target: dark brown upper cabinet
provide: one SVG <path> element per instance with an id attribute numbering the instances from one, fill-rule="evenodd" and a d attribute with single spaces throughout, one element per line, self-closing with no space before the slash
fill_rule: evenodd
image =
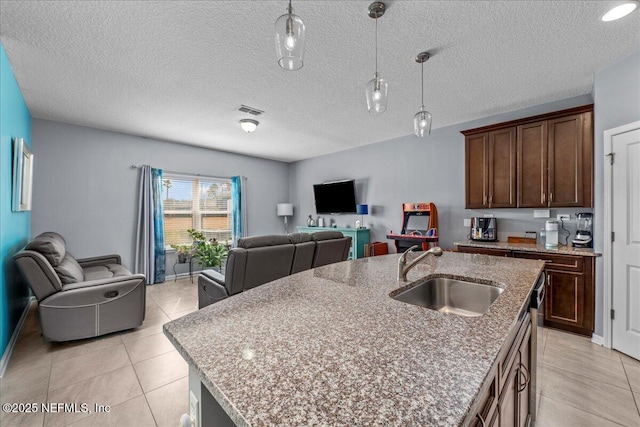
<path id="1" fill-rule="evenodd" d="M 466 208 L 497 208 L 516 207 L 527 208 L 550 207 L 591 207 L 593 203 L 593 104 L 571 109 L 499 124 L 463 131 L 465 136 Z"/>
<path id="2" fill-rule="evenodd" d="M 466 189 L 466 208 L 485 208 L 516 207 L 516 150 L 515 127 L 488 132 L 484 132 L 467 137 L 465 141 Z"/>

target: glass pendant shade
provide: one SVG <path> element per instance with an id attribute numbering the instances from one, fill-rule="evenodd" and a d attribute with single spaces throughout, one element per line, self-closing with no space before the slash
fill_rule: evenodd
<path id="1" fill-rule="evenodd" d="M 275 40 L 278 63 L 281 68 L 292 71 L 300 69 L 303 65 L 304 58 L 305 38 L 305 25 L 301 18 L 291 12 L 293 11 L 289 6 L 289 12 L 279 17 L 275 24 Z"/>
<path id="2" fill-rule="evenodd" d="M 378 73 L 375 73 L 375 77 L 367 83 L 366 90 L 367 106 L 369 112 L 380 113 L 386 111 L 388 98 L 388 84 L 386 80 L 379 77 Z"/>
<path id="3" fill-rule="evenodd" d="M 431 130 L 432 116 L 428 111 L 424 110 L 424 106 L 422 106 L 419 112 L 415 114 L 414 119 L 414 132 L 416 136 L 420 137 L 424 137 L 425 135 L 429 135 Z"/>

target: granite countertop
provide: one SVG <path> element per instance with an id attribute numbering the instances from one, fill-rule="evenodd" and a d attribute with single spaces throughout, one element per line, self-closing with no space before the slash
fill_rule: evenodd
<path id="1" fill-rule="evenodd" d="M 577 248 L 570 246 L 559 246 L 556 248 L 546 248 L 545 245 L 539 244 L 514 243 L 502 242 L 489 242 L 468 240 L 461 242 L 454 242 L 454 245 L 459 246 L 463 246 L 494 249 L 511 250 L 546 253 L 562 255 L 590 256 L 595 257 L 601 256 L 601 254 L 596 252 L 591 248 Z"/>
<path id="2" fill-rule="evenodd" d="M 360 259 L 330 265 L 292 275 L 234 296 L 164 325 L 164 332 L 234 422 L 239 426 L 382 425 L 459 426 L 469 422 L 466 417 L 476 397 L 486 386 L 485 380 L 494 374 L 506 340 L 513 339 L 519 315 L 526 308 L 531 290 L 544 266 L 542 261 L 446 252 L 440 257 L 429 257 L 408 273 L 408 281 L 403 287 L 415 286 L 426 276 L 436 275 L 479 280 L 505 289 L 485 315 L 473 318 L 443 313 L 394 300 L 388 295 L 397 289 L 397 254 Z"/>

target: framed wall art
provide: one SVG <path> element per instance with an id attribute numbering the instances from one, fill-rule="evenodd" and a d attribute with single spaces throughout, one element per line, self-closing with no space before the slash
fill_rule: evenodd
<path id="1" fill-rule="evenodd" d="M 13 178 L 12 211 L 31 211 L 32 195 L 33 159 L 33 155 L 23 138 L 14 138 L 13 151 Z"/>

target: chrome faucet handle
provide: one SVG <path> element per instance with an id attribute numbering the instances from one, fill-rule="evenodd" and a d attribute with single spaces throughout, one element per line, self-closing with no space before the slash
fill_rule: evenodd
<path id="1" fill-rule="evenodd" d="M 403 262 L 401 263 L 406 263 L 406 258 L 409 253 L 413 251 L 419 247 L 418 245 L 413 245 L 404 252 L 402 254 L 399 261 Z"/>
<path id="2" fill-rule="evenodd" d="M 406 277 L 408 272 L 429 255 L 432 255 L 436 257 L 442 256 L 443 250 L 439 247 L 433 247 L 425 251 L 414 259 L 407 265 L 406 260 L 406 255 L 414 249 L 418 247 L 417 245 L 414 245 L 402 254 L 402 255 L 398 261 L 398 276 L 397 274 L 398 281 L 406 281 Z"/>
<path id="3" fill-rule="evenodd" d="M 404 279 L 405 277 L 406 279 L 406 274 L 404 271 L 404 266 L 407 264 L 406 259 L 407 255 L 414 250 L 418 248 L 418 245 L 413 245 L 404 252 L 402 254 L 398 260 L 398 272 L 397 277 L 399 281 Z"/>

